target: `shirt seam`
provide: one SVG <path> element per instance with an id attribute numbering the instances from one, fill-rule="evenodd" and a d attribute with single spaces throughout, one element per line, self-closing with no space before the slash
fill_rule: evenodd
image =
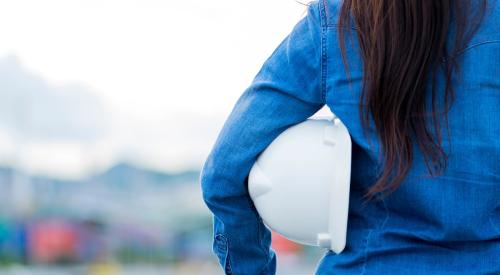
<path id="1" fill-rule="evenodd" d="M 379 235 L 381 235 L 381 233 L 385 227 L 389 219 L 389 213 L 388 208 L 386 202 L 384 198 L 380 196 L 380 199 L 384 208 L 385 216 L 384 220 L 379 224 L 378 228 L 374 229 L 370 229 L 365 238 L 364 246 L 363 265 L 362 269 L 361 274 L 365 274 L 366 272 L 366 268 L 368 260 L 368 251 L 372 237 L 372 233 L 374 233 L 374 231 Z"/>
<path id="2" fill-rule="evenodd" d="M 263 240 L 261 237 L 261 226 L 259 218 L 257 217 L 258 228 L 257 231 L 259 232 L 257 232 L 260 245 L 261 248 L 264 253 L 265 256 L 266 254 L 266 264 L 263 269 L 259 272 L 259 275 L 265 275 L 265 274 L 267 271 L 267 263 L 269 263 L 269 254 L 267 250 L 266 252 L 265 243 L 264 245 Z"/>
<path id="3" fill-rule="evenodd" d="M 329 28 L 333 28 L 331 29 L 335 28 L 336 29 L 340 27 L 341 28 L 354 30 L 358 30 L 358 28 L 356 27 L 352 27 L 354 26 L 349 27 L 343 26 L 336 23 L 329 23 L 324 27 Z"/>
<path id="4" fill-rule="evenodd" d="M 455 57 L 464 53 L 474 48 L 485 44 L 489 44 L 500 43 L 500 40 L 489 40 L 485 41 L 474 43 L 456 52 L 457 53 L 453 56 L 451 57 Z"/>
<path id="5" fill-rule="evenodd" d="M 370 229 L 367 234 L 364 240 L 364 247 L 363 260 L 363 264 L 362 269 L 360 274 L 366 274 L 366 267 L 368 259 L 368 254 L 367 252 L 370 239 L 370 235 L 372 234 L 373 230 L 374 229 Z"/>
<path id="6" fill-rule="evenodd" d="M 379 231 L 382 231 L 385 227 L 389 219 L 390 214 L 385 200 L 384 198 L 381 198 L 382 204 L 384 208 L 386 216 L 384 220 L 380 226 Z"/>
<path id="7" fill-rule="evenodd" d="M 330 18 L 329 13 L 327 6 L 328 5 L 327 2 L 329 0 L 323 0 L 323 5 L 325 8 L 324 7 L 326 17 L 324 27 L 329 28 L 339 28 L 337 27 L 346 28 L 344 27 L 343 27 L 336 22 L 334 23 L 330 22 L 330 20 L 327 20 Z M 349 29 L 355 30 L 359 29 L 357 27 L 351 26 L 350 25 Z M 346 29 L 348 29 L 347 27 Z"/>
<path id="8" fill-rule="evenodd" d="M 269 249 L 268 249 L 263 241 L 262 235 L 263 231 L 262 228 L 263 222 L 258 213 L 259 212 L 252 211 L 254 214 L 256 219 L 257 225 L 257 240 L 258 238 L 260 248 L 265 256 L 266 256 L 266 264 L 262 270 L 257 274 L 262 275 L 264 275 L 268 273 L 268 265 L 270 260 L 270 256 Z M 246 197 L 250 200 L 251 200 L 250 197 Z"/>
<path id="9" fill-rule="evenodd" d="M 327 12 L 325 6 L 325 0 L 318 2 L 320 13 L 321 37 L 320 41 L 321 55 L 320 65 L 321 69 L 320 76 L 321 74 L 321 80 L 320 87 L 321 97 L 322 103 L 326 103 L 327 93 L 326 81 L 327 69 L 327 40 L 326 31 L 327 33 L 326 14 Z M 323 5 L 320 4 L 323 3 Z"/>

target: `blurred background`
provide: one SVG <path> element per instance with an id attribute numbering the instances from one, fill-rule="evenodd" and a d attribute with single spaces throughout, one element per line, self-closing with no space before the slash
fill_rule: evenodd
<path id="1" fill-rule="evenodd" d="M 225 120 L 239 96 L 250 83 L 265 60 L 305 14 L 307 6 L 293 0 L 215 0 L 0 0 L 0 274 L 222 274 L 216 258 L 212 253 L 212 216 L 202 201 L 198 178 L 200 170 Z M 278 274 L 312 274 L 323 252 L 318 249 L 299 246 L 273 234 L 273 246 L 278 253 Z M 328 114 L 323 109 L 318 115 Z"/>

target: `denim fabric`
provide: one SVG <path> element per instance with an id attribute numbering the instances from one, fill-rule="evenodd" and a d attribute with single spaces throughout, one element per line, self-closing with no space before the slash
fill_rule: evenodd
<path id="1" fill-rule="evenodd" d="M 500 23 L 499 6 L 491 0 L 488 12 L 477 33 L 463 50 L 453 57 L 463 68 L 453 79 L 456 96 L 448 116 L 449 137 L 443 129 L 443 147 L 448 155 L 448 165 L 443 175 L 436 177 L 429 176 L 420 150 L 415 145 L 413 165 L 408 176 L 399 189 L 389 197 L 364 204 L 361 198 L 366 188 L 373 184 L 380 165 L 378 158 L 380 146 L 372 120 L 365 133 L 362 129 L 358 111 L 362 77 L 362 64 L 355 35 L 346 42 L 351 84 L 341 59 L 336 22 L 340 6 L 339 1 L 316 0 L 311 2 L 306 16 L 299 21 L 264 63 L 251 84 L 241 95 L 226 121 L 203 167 L 200 178 L 204 201 L 213 213 L 214 231 L 213 250 L 226 274 L 276 274 L 276 255 L 270 247 L 271 238 L 269 230 L 263 223 L 249 197 L 247 187 L 248 174 L 258 155 L 285 129 L 308 118 L 325 105 L 342 120 L 349 130 L 352 140 L 352 170 L 347 242 L 345 250 L 339 255 L 327 251 L 317 266 L 317 274 L 500 274 Z M 443 91 L 443 78 L 437 82 L 438 91 Z"/>

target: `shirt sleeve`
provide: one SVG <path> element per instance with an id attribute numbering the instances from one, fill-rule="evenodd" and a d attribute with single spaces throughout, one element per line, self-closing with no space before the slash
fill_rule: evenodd
<path id="1" fill-rule="evenodd" d="M 204 201 L 213 214 L 214 231 L 213 250 L 226 274 L 275 274 L 276 266 L 276 257 L 274 251 L 270 248 L 271 234 L 260 218 L 249 196 L 247 187 L 248 175 L 259 154 L 284 130 L 309 118 L 325 104 L 324 92 L 323 58 L 323 48 L 324 30 L 322 22 L 321 0 L 309 3 L 306 16 L 301 19 L 267 59 L 248 88 L 242 93 L 225 122 L 203 166 L 200 176 L 200 180 Z"/>

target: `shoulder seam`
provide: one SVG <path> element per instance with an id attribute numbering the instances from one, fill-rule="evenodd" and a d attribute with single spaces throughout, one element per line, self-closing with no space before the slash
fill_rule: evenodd
<path id="1" fill-rule="evenodd" d="M 328 0 L 322 0 L 324 12 L 325 14 L 325 19 L 324 26 L 326 26 L 328 28 L 342 28 L 354 30 L 358 30 L 358 29 L 355 25 L 351 25 L 349 28 L 340 26 L 337 21 L 333 22 L 332 22 L 329 8 Z M 338 19 L 336 16 L 335 19 Z M 340 9 L 342 6 L 339 7 L 339 8 Z M 342 3 L 339 4 L 342 5 Z M 337 11 L 338 13 L 340 12 L 338 11 Z"/>

